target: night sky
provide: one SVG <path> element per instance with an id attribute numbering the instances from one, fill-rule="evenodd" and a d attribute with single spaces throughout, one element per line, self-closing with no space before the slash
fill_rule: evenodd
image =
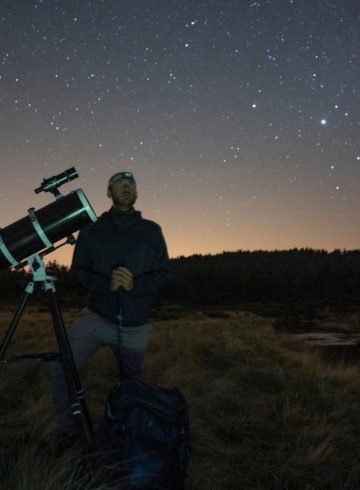
<path id="1" fill-rule="evenodd" d="M 95 0 L 91 1 L 43 0 L 2 0 L 0 8 L 1 64 L 0 68 L 1 132 L 0 228 L 25 216 L 29 207 L 41 208 L 55 199 L 51 194 L 34 194 L 42 180 L 74 166 L 80 177 L 59 189 L 65 194 L 81 187 L 98 215 L 109 208 L 110 202 L 106 195 L 106 184 L 110 175 L 119 170 L 132 170 L 137 178 L 139 197 L 135 207 L 147 218 L 157 221 L 162 227 L 171 257 L 196 253 L 217 253 L 226 250 L 285 249 L 296 247 L 360 249 L 360 98 L 360 2 L 356 0 L 211 0 L 207 1 L 153 0 Z M 68 245 L 50 256 L 68 265 L 73 249 Z"/>

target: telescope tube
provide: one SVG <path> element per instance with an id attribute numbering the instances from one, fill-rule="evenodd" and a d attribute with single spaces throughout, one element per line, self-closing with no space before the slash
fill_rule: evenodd
<path id="1" fill-rule="evenodd" d="M 62 196 L 52 203 L 36 211 L 33 207 L 28 210 L 28 215 L 0 230 L 0 269 L 11 266 L 15 266 L 28 257 L 45 249 L 51 248 L 56 242 L 68 236 L 98 219 L 94 211 L 81 188 L 64 196 Z"/>

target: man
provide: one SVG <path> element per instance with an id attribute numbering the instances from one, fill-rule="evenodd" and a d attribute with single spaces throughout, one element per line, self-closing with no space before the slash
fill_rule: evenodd
<path id="1" fill-rule="evenodd" d="M 114 354 L 119 368 L 120 380 L 139 377 L 150 329 L 149 310 L 153 298 L 158 289 L 170 279 L 167 250 L 161 229 L 156 223 L 142 218 L 141 213 L 133 208 L 137 197 L 137 186 L 132 172 L 118 172 L 111 177 L 108 183 L 107 195 L 113 202 L 111 209 L 103 214 L 96 222 L 81 230 L 76 244 L 70 271 L 74 278 L 89 294 L 89 304 L 81 312 L 68 334 L 76 366 L 79 368 L 99 348 L 109 346 Z M 60 441 L 65 445 L 71 445 L 79 436 L 73 416 L 70 411 L 67 389 L 61 364 L 54 363 L 52 374 L 52 389 L 57 415 L 57 423 Z"/>

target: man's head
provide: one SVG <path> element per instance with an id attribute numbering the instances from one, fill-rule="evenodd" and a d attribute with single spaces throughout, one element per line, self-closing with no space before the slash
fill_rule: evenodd
<path id="1" fill-rule="evenodd" d="M 136 183 L 133 174 L 130 172 L 118 172 L 109 179 L 107 193 L 108 197 L 112 199 L 115 208 L 121 211 L 129 211 L 133 206 L 137 198 L 137 192 Z"/>

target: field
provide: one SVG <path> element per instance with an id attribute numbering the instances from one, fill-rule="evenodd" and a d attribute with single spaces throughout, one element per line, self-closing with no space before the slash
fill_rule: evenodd
<path id="1" fill-rule="evenodd" d="M 156 313 L 144 367 L 143 380 L 171 388 L 176 386 L 183 392 L 190 406 L 192 455 L 186 490 L 359 490 L 360 484 L 360 368 L 356 358 L 328 357 L 292 336 L 288 325 L 270 317 L 262 317 L 248 311 L 186 310 L 176 306 Z M 1 365 L 0 446 L 0 487 L 5 490 L 63 490 L 112 488 L 85 479 L 75 464 L 76 455 L 70 451 L 59 458 L 53 456 L 50 449 L 54 438 L 54 415 L 49 386 L 49 367 L 47 363 L 14 363 Z M 5 355 L 57 350 L 47 307 L 29 306 Z M 94 356 L 81 374 L 87 402 L 95 427 L 102 416 L 107 392 L 117 381 L 116 367 L 110 352 L 105 349 Z M 1 339 L 10 322 L 14 310 L 4 305 L 1 310 L 0 325 Z M 359 332 L 358 317 L 332 317 L 341 332 L 350 321 Z M 77 314 L 77 308 L 61 308 L 65 323 L 69 326 Z"/>

